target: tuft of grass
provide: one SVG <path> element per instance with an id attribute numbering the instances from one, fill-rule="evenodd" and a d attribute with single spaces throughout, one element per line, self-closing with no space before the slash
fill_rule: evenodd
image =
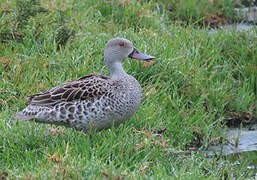
<path id="1" fill-rule="evenodd" d="M 59 10 L 51 11 L 43 7 L 38 0 L 16 0 L 15 7 L 8 11 L 2 10 L 1 14 L 3 15 L 3 25 L 0 29 L 0 41 L 4 43 L 8 43 L 14 40 L 20 43 L 27 43 L 33 41 L 33 43 L 44 44 L 44 40 L 47 38 L 52 40 L 56 42 L 57 50 L 65 46 L 69 38 L 74 37 L 74 31 L 66 24 L 69 20 L 65 11 Z M 50 37 L 46 37 L 46 31 L 50 31 L 52 35 Z"/>
<path id="2" fill-rule="evenodd" d="M 194 1 L 188 0 L 161 0 L 169 16 L 169 19 L 174 20 L 182 21 L 182 24 L 194 24 L 198 26 L 206 26 L 217 27 L 217 26 L 229 23 L 243 21 L 235 15 L 234 10 L 235 7 L 243 7 L 248 4 L 244 1 L 222 0 L 209 0 L 211 1 L 201 0 Z"/>
<path id="3" fill-rule="evenodd" d="M 12 9 L 2 9 L 0 12 L 1 16 L 5 18 L 0 19 L 2 20 L 0 30 L 0 41 L 3 42 L 7 42 L 13 40 L 20 42 L 23 40 L 25 35 L 23 31 L 29 20 L 35 16 L 40 13 L 47 13 L 48 11 L 40 5 L 39 1 L 37 0 L 17 0 L 15 4 L 16 7 Z"/>
<path id="4" fill-rule="evenodd" d="M 207 28 L 198 28 L 193 21 L 202 21 L 202 15 L 196 16 L 190 21 L 191 15 L 185 16 L 190 23 L 186 26 L 172 19 L 166 3 L 173 3 L 177 8 L 190 1 L 138 1 L 134 0 L 66 1 L 61 0 L 51 1 L 24 1 L 20 4 L 35 3 L 24 17 L 23 25 L 18 26 L 16 21 L 18 6 L 15 1 L 1 1 L 0 33 L 8 32 L 12 35 L 1 34 L 0 50 L 0 177 L 12 179 L 18 178 L 47 179 L 60 178 L 83 179 L 116 178 L 133 179 L 137 178 L 146 179 L 199 179 L 254 178 L 256 171 L 247 169 L 247 166 L 256 164 L 257 154 L 254 152 L 225 157 L 206 158 L 203 151 L 218 138 L 225 142 L 226 120 L 231 118 L 238 119 L 247 118 L 256 119 L 256 91 L 257 87 L 256 74 L 257 50 L 256 31 L 251 33 L 219 30 L 214 34 L 209 32 Z M 138 80 L 143 88 L 144 97 L 141 106 L 134 116 L 116 129 L 114 128 L 89 136 L 69 128 L 52 126 L 33 122 L 21 123 L 14 119 L 13 115 L 25 107 L 25 100 L 28 95 L 39 92 L 79 77 L 95 72 L 108 75 L 108 70 L 103 63 L 103 52 L 106 42 L 112 37 L 123 37 L 131 40 L 139 50 L 157 57 L 152 65 L 132 60 L 125 60 L 124 69 Z M 39 6 L 47 11 L 38 13 Z M 197 8 L 196 4 L 188 7 Z"/>
<path id="5" fill-rule="evenodd" d="M 39 13 L 43 13 L 48 12 L 46 9 L 41 6 L 38 0 L 17 0 L 16 3 L 16 19 L 17 27 L 18 29 L 22 28 L 26 25 L 30 18 L 35 16 Z"/>

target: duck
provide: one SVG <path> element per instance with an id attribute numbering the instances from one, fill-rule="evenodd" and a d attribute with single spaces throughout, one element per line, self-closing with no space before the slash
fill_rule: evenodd
<path id="1" fill-rule="evenodd" d="M 104 51 L 104 63 L 108 68 L 110 73 L 110 77 L 105 75 L 95 74 L 87 75 L 41 92 L 28 96 L 26 103 L 28 104 L 26 108 L 16 114 L 15 117 L 20 121 L 26 121 L 35 120 L 35 122 L 59 125 L 74 128 L 74 129 L 85 133 L 89 133 L 111 128 L 113 125 L 117 126 L 122 123 L 133 115 L 139 107 L 142 99 L 142 88 L 137 80 L 132 76 L 127 74 L 123 68 L 122 64 L 124 60 L 128 58 L 146 61 L 155 59 L 155 57 L 143 53 L 136 49 L 131 41 L 124 38 L 113 38 L 107 42 Z"/>

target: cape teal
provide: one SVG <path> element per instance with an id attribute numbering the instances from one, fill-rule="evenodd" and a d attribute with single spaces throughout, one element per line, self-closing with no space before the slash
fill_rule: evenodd
<path id="1" fill-rule="evenodd" d="M 153 57 L 142 53 L 137 50 L 129 40 L 121 38 L 115 38 L 108 41 L 104 51 L 104 59 L 105 63 L 109 69 L 111 77 L 96 74 L 88 75 L 83 77 L 66 83 L 52 88 L 48 90 L 29 96 L 26 102 L 29 104 L 24 110 L 16 114 L 16 118 L 21 121 L 35 120 L 37 122 L 61 125 L 74 128 L 87 133 L 104 129 L 109 128 L 113 125 L 118 125 L 133 115 L 140 105 L 142 94 L 142 88 L 136 79 L 125 72 L 122 66 L 122 61 L 127 58 L 131 58 L 143 60 L 150 60 L 155 58 Z"/>

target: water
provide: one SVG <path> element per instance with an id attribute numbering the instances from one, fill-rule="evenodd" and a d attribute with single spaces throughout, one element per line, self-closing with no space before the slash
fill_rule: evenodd
<path id="1" fill-rule="evenodd" d="M 246 19 L 245 20 L 251 23 L 255 23 L 253 24 L 257 23 L 257 7 L 255 6 L 253 7 L 239 8 L 235 8 L 234 11 L 237 17 L 238 17 L 242 19 Z"/>
<path id="2" fill-rule="evenodd" d="M 252 129 L 246 128 L 241 129 L 237 128 L 229 129 L 226 134 L 227 134 L 227 140 L 225 144 L 224 145 L 210 146 L 207 153 L 205 154 L 208 156 L 223 155 L 227 156 L 226 155 L 244 152 L 255 151 L 257 151 L 257 125 L 254 125 L 256 126 L 249 128 Z"/>
<path id="3" fill-rule="evenodd" d="M 241 31 L 245 31 L 250 33 L 250 35 L 255 36 L 257 36 L 257 26 L 252 24 L 244 23 L 240 23 L 236 24 L 230 24 L 224 25 L 217 29 L 212 29 L 208 32 L 211 34 L 214 34 L 218 32 L 220 29 L 225 30 L 229 33 L 230 32 L 234 30 L 238 32 Z"/>
<path id="4" fill-rule="evenodd" d="M 254 32 L 257 28 L 257 6 L 253 6 L 255 7 L 240 8 L 236 8 L 234 9 L 235 13 L 236 16 L 242 19 L 244 19 L 244 22 L 235 24 L 229 24 L 221 26 L 220 29 L 228 30 L 226 31 L 230 32 L 231 30 L 240 31 L 244 31 L 251 32 L 251 34 L 256 36 L 257 32 L 256 30 L 254 34 Z M 213 29 L 209 32 L 212 33 L 216 33 L 219 29 Z"/>
<path id="5" fill-rule="evenodd" d="M 255 27 L 256 29 L 256 25 L 244 23 L 241 23 L 237 24 L 230 24 L 222 26 L 221 29 L 231 30 L 242 31 L 249 31 L 254 30 Z"/>

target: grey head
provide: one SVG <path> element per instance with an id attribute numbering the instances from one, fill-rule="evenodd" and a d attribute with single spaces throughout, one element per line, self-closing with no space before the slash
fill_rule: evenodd
<path id="1" fill-rule="evenodd" d="M 112 76 L 117 77 L 117 76 L 121 77 L 122 75 L 126 75 L 126 74 L 122 67 L 122 61 L 127 58 L 131 58 L 136 59 L 143 60 L 145 61 L 155 59 L 155 57 L 142 53 L 135 48 L 132 42 L 126 39 L 122 38 L 114 38 L 110 40 L 109 40 L 105 47 L 104 54 L 104 59 L 105 63 L 108 67 Z"/>

